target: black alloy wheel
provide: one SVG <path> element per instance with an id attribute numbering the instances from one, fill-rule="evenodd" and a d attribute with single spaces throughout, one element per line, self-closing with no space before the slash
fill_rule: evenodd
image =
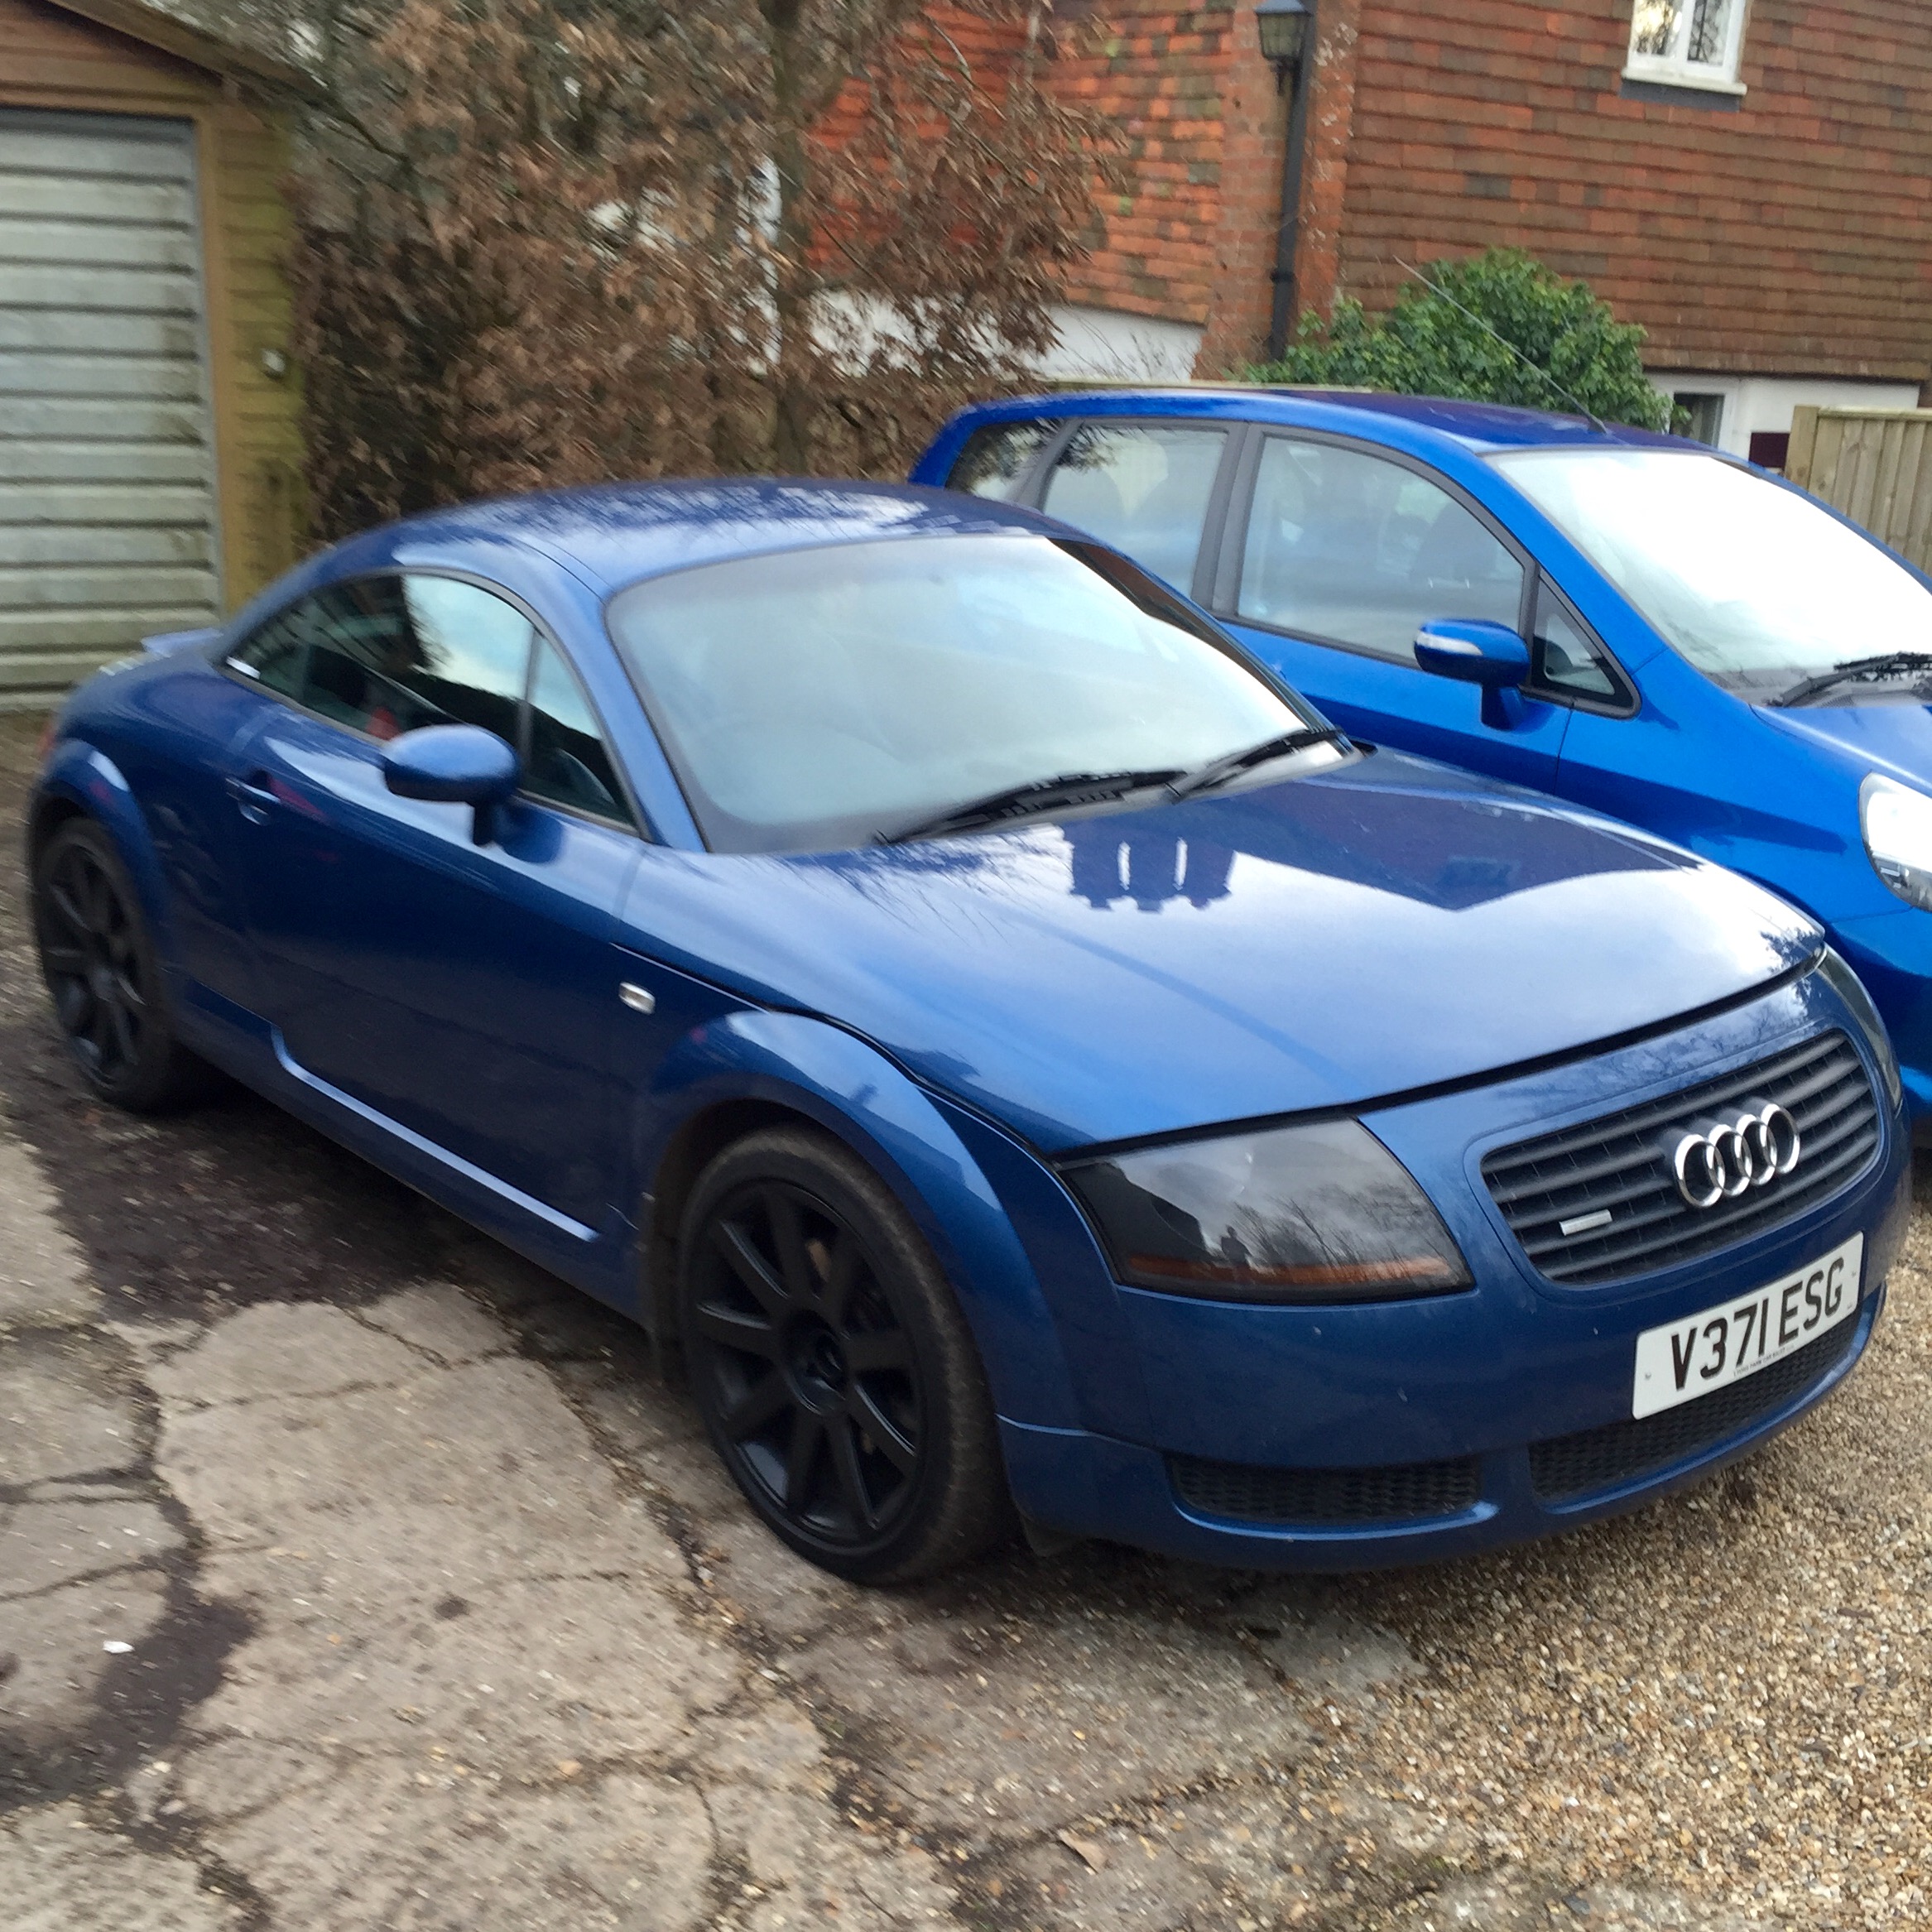
<path id="1" fill-rule="evenodd" d="M 167 1014 L 157 958 L 132 883 L 105 831 L 89 819 L 72 819 L 56 831 L 39 853 L 33 877 L 35 922 L 41 968 L 70 1053 L 94 1093 L 113 1104 L 137 1112 L 160 1111 L 199 1096 L 209 1082 L 210 1069 L 177 1043 Z"/>
<path id="2" fill-rule="evenodd" d="M 883 1184 L 839 1144 L 807 1129 L 763 1132 L 725 1151 L 701 1177 L 685 1218 L 680 1312 L 684 1350 L 694 1392 L 714 1444 L 749 1500 L 786 1540 L 823 1566 L 863 1581 L 901 1581 L 976 1555 L 1010 1520 L 990 1402 L 965 1324 L 931 1255 Z"/>

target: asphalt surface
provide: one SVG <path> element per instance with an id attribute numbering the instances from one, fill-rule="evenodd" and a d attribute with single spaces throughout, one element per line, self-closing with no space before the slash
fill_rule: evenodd
<path id="1" fill-rule="evenodd" d="M 32 970 L 12 851 L 33 727 L 0 719 L 0 1922 L 11 1932 L 579 1932 L 586 1928 L 1138 1928 L 1218 1932 L 1923 1925 L 1932 1810 L 1927 1281 L 1932 1231 L 1922 1214 L 1867 1362 L 1827 1410 L 1701 1490 L 1554 1544 L 1430 1569 L 1320 1583 L 1209 1570 L 1086 1545 L 1047 1561 L 1020 1550 L 919 1590 L 867 1593 L 809 1570 L 755 1526 L 631 1327 L 247 1094 L 161 1122 L 94 1108 L 66 1067 Z"/>

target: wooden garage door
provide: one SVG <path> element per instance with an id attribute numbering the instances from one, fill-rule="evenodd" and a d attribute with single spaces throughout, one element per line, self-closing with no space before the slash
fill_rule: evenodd
<path id="1" fill-rule="evenodd" d="M 201 271 L 191 129 L 188 123 L 0 109 L 0 707 L 45 701 L 152 632 L 211 622 L 219 611 L 212 424 L 204 356 Z"/>

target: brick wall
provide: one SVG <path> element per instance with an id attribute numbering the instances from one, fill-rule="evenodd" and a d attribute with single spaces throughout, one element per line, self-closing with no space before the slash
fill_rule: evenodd
<path id="1" fill-rule="evenodd" d="M 1753 0 L 1741 73 L 1748 91 L 1734 109 L 1632 99 L 1620 91 L 1632 0 L 1320 0 L 1297 263 L 1301 305 L 1324 310 L 1338 291 L 1386 308 L 1406 276 L 1400 265 L 1505 244 L 1525 246 L 1564 273 L 1588 277 L 1623 317 L 1646 325 L 1654 367 L 1924 380 L 1932 376 L 1932 9 L 1925 0 Z M 1091 57 L 1061 62 L 1062 86 L 1114 117 L 1126 139 L 1127 190 L 1106 203 L 1104 243 L 1069 291 L 1074 300 L 1204 326 L 1199 373 L 1223 374 L 1252 355 L 1265 334 L 1281 166 L 1282 110 L 1255 44 L 1252 7 L 1110 0 L 1111 37 Z"/>
<path id="2" fill-rule="evenodd" d="M 1111 0 L 1092 47 L 1060 58 L 1057 85 L 1066 95 L 1105 114 L 1121 132 L 1122 191 L 1101 200 L 1103 243 L 1069 286 L 1070 300 L 1110 310 L 1205 324 L 1216 281 L 1215 239 L 1223 163 L 1223 130 L 1218 87 L 1233 23 L 1233 9 L 1225 5 L 1176 8 L 1170 0 Z"/>
<path id="3" fill-rule="evenodd" d="M 1563 272 L 1587 277 L 1622 316 L 1646 324 L 1653 365 L 1728 371 L 1924 378 L 1932 372 L 1932 17 L 1924 0 L 1753 0 L 1740 76 L 1749 89 L 1734 111 L 1630 99 L 1620 92 L 1632 0 L 1339 0 L 1360 15 L 1356 41 L 1324 79 L 1352 89 L 1345 184 L 1334 268 L 1341 286 L 1384 307 L 1406 277 L 1398 263 L 1510 243 L 1528 248 Z"/>

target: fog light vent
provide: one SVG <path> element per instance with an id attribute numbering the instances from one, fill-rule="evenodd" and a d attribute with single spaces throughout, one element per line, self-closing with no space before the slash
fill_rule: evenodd
<path id="1" fill-rule="evenodd" d="M 1213 1461 L 1178 1455 L 1168 1458 L 1170 1479 L 1180 1503 L 1198 1514 L 1276 1526 L 1329 1527 L 1406 1523 L 1459 1516 L 1474 1506 L 1480 1495 L 1479 1466 L 1474 1457 L 1421 1463 L 1334 1468 L 1283 1468 Z"/>

